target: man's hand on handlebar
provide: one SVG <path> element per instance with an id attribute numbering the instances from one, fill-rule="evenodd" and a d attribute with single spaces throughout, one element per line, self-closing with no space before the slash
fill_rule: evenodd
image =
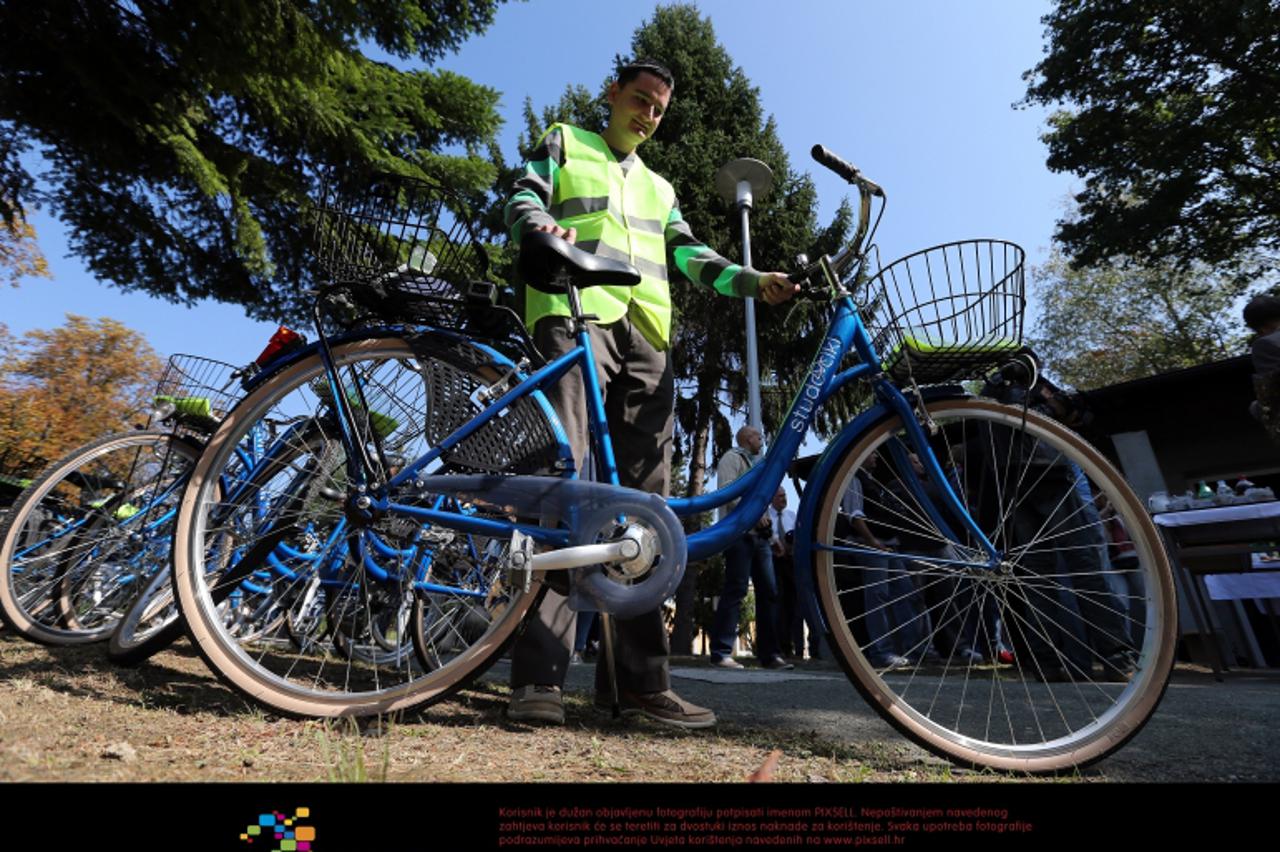
<path id="1" fill-rule="evenodd" d="M 566 229 L 554 223 L 535 226 L 532 230 L 538 232 L 545 232 L 564 239 L 571 244 L 575 243 L 577 234 L 576 228 L 570 228 Z"/>
<path id="2" fill-rule="evenodd" d="M 763 273 L 759 283 L 759 298 L 771 305 L 778 305 L 788 300 L 801 290 L 799 286 L 791 281 L 785 273 Z"/>

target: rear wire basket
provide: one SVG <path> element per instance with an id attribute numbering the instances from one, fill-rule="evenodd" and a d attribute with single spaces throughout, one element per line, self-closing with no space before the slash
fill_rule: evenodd
<path id="1" fill-rule="evenodd" d="M 1025 300 L 1025 251 L 1011 242 L 980 239 L 941 244 L 906 256 L 886 266 L 864 286 L 859 301 L 868 330 L 886 373 L 897 382 L 939 384 L 980 377 L 1021 351 Z"/>
<path id="2" fill-rule="evenodd" d="M 488 257 L 474 233 L 467 208 L 455 194 L 429 179 L 387 174 L 361 177 L 328 177 L 322 188 L 322 199 L 315 209 L 314 245 L 317 263 L 326 278 L 334 284 L 345 285 L 359 305 L 385 319 L 400 322 L 417 322 L 455 328 L 463 311 L 463 296 L 470 281 L 483 279 L 488 269 Z"/>
<path id="3" fill-rule="evenodd" d="M 175 423 L 200 433 L 211 434 L 243 394 L 238 368 L 216 360 L 185 354 L 177 354 L 170 357 L 168 364 L 157 386 L 154 402 L 157 409 L 172 410 L 171 418 Z"/>

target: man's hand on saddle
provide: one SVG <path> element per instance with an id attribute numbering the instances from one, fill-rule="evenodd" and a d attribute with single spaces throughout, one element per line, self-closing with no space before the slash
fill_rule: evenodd
<path id="1" fill-rule="evenodd" d="M 571 244 L 575 243 L 577 234 L 576 228 L 564 228 L 554 223 L 535 226 L 532 230 L 539 232 L 545 232 L 564 239 Z"/>
<path id="2" fill-rule="evenodd" d="M 799 285 L 790 281 L 785 273 L 763 273 L 759 283 L 759 296 L 762 300 L 771 305 L 778 305 L 788 300 L 800 290 Z"/>

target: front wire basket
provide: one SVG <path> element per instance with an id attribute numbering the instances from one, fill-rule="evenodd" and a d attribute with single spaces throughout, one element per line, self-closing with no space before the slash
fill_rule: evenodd
<path id="1" fill-rule="evenodd" d="M 903 257 L 883 268 L 856 294 L 875 348 L 886 373 L 898 383 L 939 384 L 980 377 L 1021 350 L 1025 301 L 1025 251 L 1015 244 L 1001 240 L 979 239 L 941 244 Z"/>
<path id="2" fill-rule="evenodd" d="M 236 404 L 243 393 L 238 368 L 220 361 L 187 354 L 177 354 L 170 357 L 168 364 L 157 386 L 154 402 L 158 419 L 171 421 L 200 433 L 211 434 L 226 414 Z"/>
<path id="3" fill-rule="evenodd" d="M 382 318 L 400 322 L 419 322 L 437 326 L 457 327 L 464 308 L 463 296 L 470 281 L 483 280 L 488 268 L 488 257 L 472 229 L 470 215 L 462 201 L 453 193 L 431 180 L 392 174 L 381 174 L 370 177 L 328 178 L 322 187 L 322 201 L 316 206 L 313 239 L 317 263 L 327 280 L 345 286 L 358 304 Z"/>

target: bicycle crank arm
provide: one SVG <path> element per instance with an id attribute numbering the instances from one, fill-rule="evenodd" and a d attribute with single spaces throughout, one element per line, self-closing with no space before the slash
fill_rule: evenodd
<path id="1" fill-rule="evenodd" d="M 447 475 L 425 478 L 424 492 L 448 495 L 462 503 L 502 508 L 507 517 L 538 518 L 569 529 L 569 546 L 535 554 L 531 537 L 513 530 L 507 563 L 513 584 L 530 588 L 533 571 L 569 569 L 570 578 L 569 608 L 578 611 L 590 610 L 630 618 L 651 612 L 676 590 L 684 571 L 688 554 L 683 529 L 661 497 L 627 488 L 599 483 L 538 476 Z"/>
<path id="2" fill-rule="evenodd" d="M 508 564 L 509 570 L 520 577 L 524 590 L 529 591 L 533 571 L 562 570 L 608 563 L 617 563 L 633 560 L 640 556 L 642 549 L 641 542 L 635 538 L 624 538 L 615 542 L 575 546 L 536 554 L 532 550 L 533 540 L 528 536 L 517 531 L 513 534 Z"/>
<path id="3" fill-rule="evenodd" d="M 628 539 L 610 543 L 576 546 L 533 555 L 529 563 L 529 570 L 559 570 L 582 567 L 591 565 L 626 561 L 634 559 L 640 555 L 641 550 L 639 542 Z M 512 567 L 523 571 L 524 563 L 524 554 L 513 553 Z M 525 537 L 517 532 L 515 536 Z M 517 555 L 521 559 L 517 563 Z"/>

